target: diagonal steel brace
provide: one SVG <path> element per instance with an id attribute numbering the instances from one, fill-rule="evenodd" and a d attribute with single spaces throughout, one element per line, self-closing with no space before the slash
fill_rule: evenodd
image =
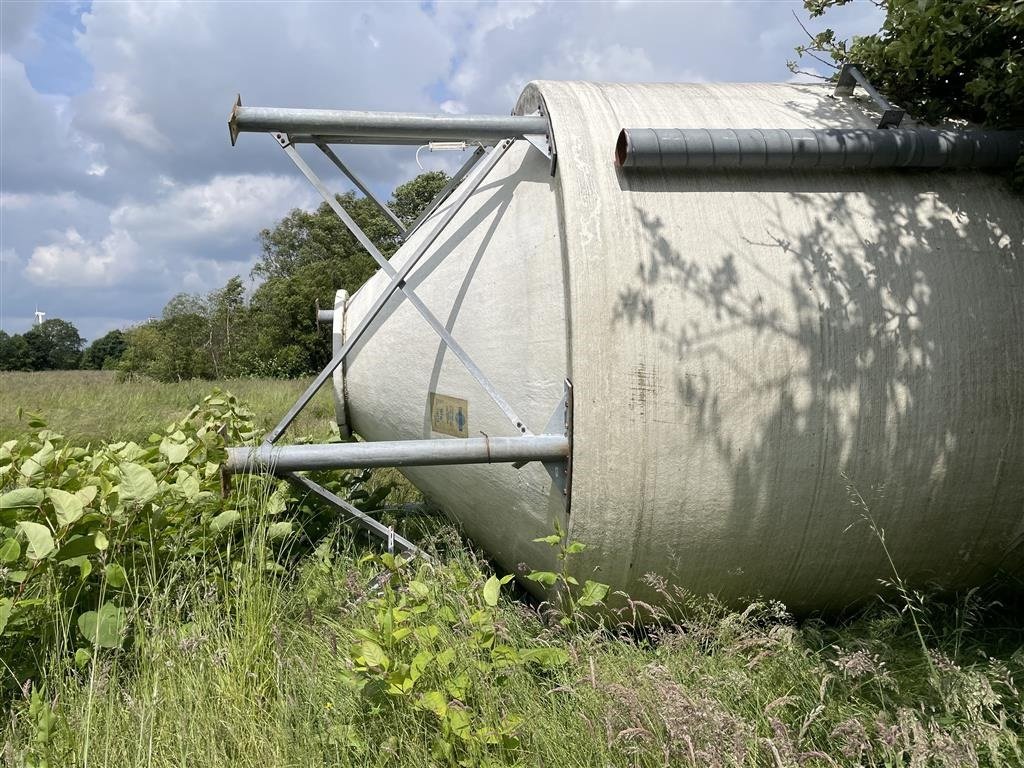
<path id="1" fill-rule="evenodd" d="M 417 248 L 400 271 L 396 271 L 334 197 L 319 178 L 305 162 L 285 134 L 273 134 L 294 163 L 356 238 L 392 279 L 339 351 L 296 402 L 282 420 L 265 438 L 264 443 L 274 443 L 342 362 L 393 294 L 400 291 L 428 323 L 522 435 L 532 434 L 509 404 L 445 327 L 410 288 L 405 285 L 406 277 L 481 182 L 511 143 L 505 140 L 494 149 L 475 179 L 460 195 L 456 202 L 446 211 L 430 234 Z"/>

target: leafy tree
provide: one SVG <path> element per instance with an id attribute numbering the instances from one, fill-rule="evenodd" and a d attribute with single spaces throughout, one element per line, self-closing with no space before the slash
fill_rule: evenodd
<path id="1" fill-rule="evenodd" d="M 424 173 L 396 188 L 389 206 L 404 224 L 411 224 L 429 204 L 437 193 L 446 185 L 450 178 L 444 172 L 438 171 Z"/>
<path id="2" fill-rule="evenodd" d="M 253 277 L 262 281 L 246 303 L 245 287 L 240 277 L 232 277 L 223 288 L 205 296 L 178 294 L 166 304 L 161 318 L 124 332 L 127 345 L 119 367 L 125 373 L 146 375 L 162 380 L 245 375 L 301 376 L 322 367 L 330 357 L 330 338 L 316 324 L 314 305 L 331 306 L 338 288 L 354 293 L 379 267 L 326 203 L 311 211 L 293 210 L 273 228 L 260 232 L 262 255 L 252 271 Z M 396 227 L 370 200 L 349 193 L 336 198 L 386 258 L 394 254 L 402 243 Z M 389 205 L 403 221 L 412 222 L 449 179 L 444 173 L 426 173 L 397 188 Z"/>
<path id="3" fill-rule="evenodd" d="M 213 368 L 206 344 L 208 336 L 208 326 L 205 316 L 190 312 L 183 312 L 149 322 L 126 331 L 128 347 L 118 368 L 128 374 L 141 374 L 163 381 L 178 381 L 196 378 L 213 378 Z"/>
<path id="4" fill-rule="evenodd" d="M 83 368 L 96 370 L 114 368 L 118 365 L 127 347 L 127 341 L 123 332 L 119 329 L 115 329 L 91 343 L 86 349 L 83 355 L 82 362 Z"/>
<path id="5" fill-rule="evenodd" d="M 23 336 L 19 334 L 9 335 L 0 329 L 0 370 L 9 371 L 21 370 L 26 371 L 32 370 L 33 362 L 31 351 L 28 344 Z"/>
<path id="6" fill-rule="evenodd" d="M 32 370 L 63 370 L 77 368 L 80 364 L 84 340 L 73 323 L 57 318 L 53 318 L 45 321 L 26 332 L 23 337 L 30 349 Z"/>
<path id="7" fill-rule="evenodd" d="M 294 210 L 275 227 L 261 232 L 262 257 L 253 269 L 253 276 L 265 278 L 250 301 L 250 319 L 252 330 L 247 368 L 258 375 L 301 375 L 322 367 L 330 357 L 330 338 L 316 327 L 314 305 L 332 306 L 336 289 L 343 289 L 353 294 L 379 267 L 326 204 L 322 204 L 314 211 Z M 336 198 L 386 258 L 396 251 L 402 242 L 394 226 L 371 201 L 349 193 Z M 444 173 L 430 172 L 396 188 L 389 206 L 405 222 L 413 221 L 449 179 Z"/>
<path id="8" fill-rule="evenodd" d="M 796 52 L 827 64 L 858 63 L 876 88 L 915 117 L 934 124 L 952 120 L 965 120 L 992 128 L 1024 126 L 1024 3 L 1019 0 L 873 0 L 877 6 L 887 11 L 880 32 L 848 41 L 839 39 L 831 28 L 810 36 L 809 43 L 797 47 Z M 804 5 L 812 18 L 821 17 L 833 8 L 847 4 L 850 0 L 805 0 Z M 1024 181 L 1024 156 L 1018 164 L 1018 181 Z"/>
<path id="9" fill-rule="evenodd" d="M 206 299 L 207 317 L 209 332 L 209 348 L 215 373 L 218 377 L 238 374 L 237 367 L 244 352 L 244 344 L 247 338 L 248 314 L 245 299 L 245 286 L 239 276 L 232 276 L 222 289 L 210 293 Z"/>

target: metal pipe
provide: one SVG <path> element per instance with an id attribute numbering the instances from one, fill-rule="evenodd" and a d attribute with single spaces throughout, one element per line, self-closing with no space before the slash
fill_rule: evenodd
<path id="1" fill-rule="evenodd" d="M 526 134 L 548 134 L 548 121 L 542 116 L 460 115 L 314 109 L 296 109 L 261 107 L 243 107 L 239 97 L 231 112 L 229 127 L 232 146 L 241 132 L 275 132 L 314 135 L 316 140 L 326 143 L 343 142 L 349 139 L 369 140 L 382 144 L 452 140 L 478 141 L 492 143 L 511 137 L 520 137 Z"/>
<path id="2" fill-rule="evenodd" d="M 565 460 L 569 453 L 569 439 L 562 435 L 534 435 L 521 437 L 493 437 L 454 439 L 439 439 L 275 446 L 267 444 L 251 447 L 229 447 L 224 469 L 228 474 L 385 467 L 524 462 Z"/>
<path id="3" fill-rule="evenodd" d="M 316 317 L 317 323 L 333 323 L 334 310 L 317 310 Z"/>
<path id="4" fill-rule="evenodd" d="M 682 169 L 731 169 L 754 170 L 793 169 L 939 168 L 982 169 L 1011 167 L 1021 155 L 1024 131 L 955 131 L 919 128 L 897 129 L 622 129 L 615 150 L 617 164 L 623 168 Z"/>

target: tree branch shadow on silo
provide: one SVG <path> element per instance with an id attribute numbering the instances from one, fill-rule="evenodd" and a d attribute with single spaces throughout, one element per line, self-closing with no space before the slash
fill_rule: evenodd
<path id="1" fill-rule="evenodd" d="M 715 461 L 690 467 L 695 472 L 729 471 L 732 491 L 730 519 L 719 523 L 743 563 L 742 573 L 718 573 L 719 580 L 756 595 L 758 583 L 779 583 L 779 568 L 786 571 L 779 593 L 796 611 L 827 596 L 839 578 L 866 595 L 892 575 L 878 541 L 864 529 L 846 530 L 858 517 L 848 502 L 844 475 L 867 497 L 903 577 L 916 586 L 944 580 L 947 565 L 962 569 L 950 588 L 984 578 L 993 568 L 995 540 L 1019 534 L 1024 481 L 1012 477 L 1024 463 L 1024 346 L 1018 334 L 1022 319 L 1002 316 L 1003 309 L 1022 306 L 1012 292 L 1024 293 L 1024 223 L 996 215 L 980 185 L 1002 184 L 992 177 L 944 177 L 914 173 L 840 175 L 703 173 L 694 185 L 705 195 L 758 191 L 761 211 L 740 221 L 741 231 L 709 231 L 701 255 L 689 259 L 673 245 L 672 225 L 636 206 L 636 219 L 647 240 L 635 274 L 620 292 L 615 322 L 643 324 L 673 358 L 677 418 L 710 449 Z M 763 348 L 773 344 L 791 364 L 765 370 L 773 354 L 740 356 L 737 338 Z M 746 402 L 751 431 L 743 432 L 730 406 Z M 663 178 L 629 185 L 678 195 Z M 696 309 L 683 321 L 669 311 L 683 301 Z M 987 551 L 972 551 L 987 530 L 990 540 Z"/>

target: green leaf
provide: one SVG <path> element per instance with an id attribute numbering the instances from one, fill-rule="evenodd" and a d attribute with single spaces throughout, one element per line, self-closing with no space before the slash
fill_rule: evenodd
<path id="1" fill-rule="evenodd" d="M 107 582 L 113 588 L 118 589 L 124 586 L 127 581 L 127 576 L 124 568 L 120 565 L 112 562 L 105 567 L 104 572 Z"/>
<path id="2" fill-rule="evenodd" d="M 154 476 L 150 470 L 138 464 L 130 462 L 120 464 L 121 480 L 118 491 L 122 502 L 135 502 L 143 504 L 151 500 L 157 493 L 157 484 Z"/>
<path id="3" fill-rule="evenodd" d="M 427 691 L 419 697 L 416 703 L 418 707 L 432 712 L 440 718 L 445 718 L 448 711 L 448 702 L 442 691 Z"/>
<path id="4" fill-rule="evenodd" d="M 285 538 L 293 533 L 293 523 L 288 521 L 271 524 L 268 529 L 268 538 L 271 540 L 277 540 Z"/>
<path id="5" fill-rule="evenodd" d="M 46 442 L 42 448 L 30 458 L 25 461 L 21 468 L 21 473 L 23 477 L 30 480 L 41 475 L 48 466 L 54 461 L 55 453 L 53 446 L 50 442 Z"/>
<path id="6" fill-rule="evenodd" d="M 483 588 L 483 595 L 485 603 L 489 606 L 493 607 L 497 605 L 500 592 L 501 583 L 493 574 L 487 581 Z"/>
<path id="7" fill-rule="evenodd" d="M 472 739 L 472 729 L 469 715 L 466 710 L 459 708 L 457 709 L 449 708 L 447 712 L 447 718 L 449 726 L 453 733 L 466 742 Z"/>
<path id="8" fill-rule="evenodd" d="M 583 591 L 577 602 L 580 606 L 594 606 L 602 603 L 609 591 L 609 585 L 589 580 L 586 580 L 583 587 Z"/>
<path id="9" fill-rule="evenodd" d="M 388 658 L 382 648 L 376 642 L 369 640 L 364 640 L 360 645 L 360 654 L 362 663 L 369 667 L 379 667 L 384 669 L 388 668 L 389 662 Z"/>
<path id="10" fill-rule="evenodd" d="M 59 549 L 56 556 L 56 560 L 61 561 L 96 554 L 99 550 L 96 544 L 96 537 L 93 535 L 83 535 L 69 538 Z"/>
<path id="11" fill-rule="evenodd" d="M 13 611 L 14 604 L 12 598 L 0 598 L 0 635 L 2 635 L 5 629 L 9 619 Z"/>
<path id="12" fill-rule="evenodd" d="M 0 545 L 0 562 L 7 563 L 15 562 L 19 559 L 21 552 L 20 544 L 14 537 L 7 537 Z"/>
<path id="13" fill-rule="evenodd" d="M 42 489 L 31 487 L 25 487 L 16 489 L 0 495 L 0 510 L 31 508 L 37 507 L 42 503 L 44 496 Z"/>
<path id="14" fill-rule="evenodd" d="M 410 668 L 410 677 L 414 682 L 421 677 L 428 664 L 429 664 L 433 657 L 430 652 L 424 650 L 416 654 L 411 663 Z"/>
<path id="15" fill-rule="evenodd" d="M 546 571 L 534 571 L 526 575 L 526 579 L 543 584 L 544 586 L 551 587 L 556 583 L 558 577 L 557 573 Z"/>
<path id="16" fill-rule="evenodd" d="M 84 582 L 92 570 L 92 564 L 87 556 L 79 556 L 62 560 L 58 556 L 58 561 L 64 567 L 75 567 L 79 569 L 79 580 Z M 63 554 L 63 546 L 58 553 Z"/>
<path id="17" fill-rule="evenodd" d="M 280 514 L 286 510 L 287 506 L 287 496 L 285 491 L 279 489 L 269 496 L 264 510 L 265 514 L 272 515 Z"/>
<path id="18" fill-rule="evenodd" d="M 520 651 L 520 658 L 526 661 L 530 661 L 549 668 L 564 665 L 569 659 L 568 653 L 564 650 L 559 648 L 539 647 Z"/>
<path id="19" fill-rule="evenodd" d="M 586 549 L 586 545 L 580 542 L 574 541 L 567 545 L 564 551 L 565 554 L 576 554 L 582 552 Z"/>
<path id="20" fill-rule="evenodd" d="M 237 510 L 226 510 L 213 518 L 210 522 L 210 528 L 215 532 L 221 532 L 232 526 L 241 519 L 241 513 Z"/>
<path id="21" fill-rule="evenodd" d="M 84 509 L 82 501 L 75 494 L 59 489 L 51 488 L 46 490 L 46 494 L 52 503 L 59 522 L 62 526 L 67 526 L 75 522 L 82 516 Z"/>
<path id="22" fill-rule="evenodd" d="M 201 489 L 199 479 L 193 474 L 188 474 L 178 480 L 177 485 L 179 489 L 188 501 L 194 501 L 199 494 Z"/>
<path id="23" fill-rule="evenodd" d="M 186 443 L 173 441 L 170 437 L 162 439 L 159 449 L 160 453 L 164 455 L 170 464 L 180 464 L 188 457 L 189 447 Z"/>
<path id="24" fill-rule="evenodd" d="M 101 551 L 107 549 L 109 545 L 109 540 L 103 531 L 97 531 L 94 537 L 93 542 L 96 549 Z"/>
<path id="25" fill-rule="evenodd" d="M 96 611 L 91 611 L 81 614 L 78 619 L 78 626 L 84 637 L 97 647 L 108 648 L 115 648 L 119 646 L 121 641 L 121 636 L 127 625 L 127 618 L 123 609 L 112 603 L 105 603 Z"/>
<path id="26" fill-rule="evenodd" d="M 97 494 L 97 487 L 92 485 L 81 488 L 75 492 L 76 497 L 80 500 L 83 506 L 89 506 L 95 498 Z"/>
<path id="27" fill-rule="evenodd" d="M 407 585 L 410 592 L 418 598 L 423 599 L 429 597 L 430 591 L 428 586 L 424 583 L 417 580 L 411 580 Z"/>
<path id="28" fill-rule="evenodd" d="M 32 560 L 41 560 L 51 553 L 56 547 L 50 530 L 45 526 L 38 523 L 23 521 L 16 526 L 24 535 L 28 543 L 26 550 L 26 556 Z"/>
<path id="29" fill-rule="evenodd" d="M 83 669 L 87 666 L 91 659 L 91 654 L 89 650 L 84 648 L 80 648 L 76 650 L 74 658 L 75 664 L 78 669 Z"/>
<path id="30" fill-rule="evenodd" d="M 553 546 L 559 545 L 561 542 L 561 536 L 557 534 L 553 534 L 545 537 L 537 538 L 533 539 L 533 542 L 538 543 L 544 543 Z"/>

